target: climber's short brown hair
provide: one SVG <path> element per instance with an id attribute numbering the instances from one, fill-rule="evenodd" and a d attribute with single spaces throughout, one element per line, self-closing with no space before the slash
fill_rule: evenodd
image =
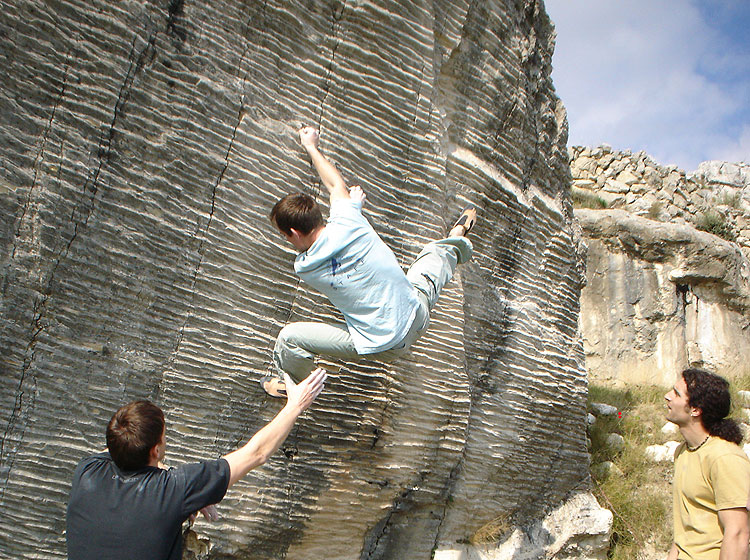
<path id="1" fill-rule="evenodd" d="M 269 217 L 279 230 L 290 236 L 292 228 L 303 234 L 308 234 L 318 227 L 324 224 L 323 217 L 319 206 L 311 196 L 300 192 L 291 194 L 286 196 L 277 202 L 270 213 Z"/>
<path id="2" fill-rule="evenodd" d="M 127 404 L 120 408 L 112 417 L 107 427 L 106 434 L 107 447 L 114 462 L 121 469 L 127 471 L 136 470 L 148 466 L 151 449 L 161 442 L 165 427 L 164 414 L 160 408 L 147 400 L 138 400 Z"/>

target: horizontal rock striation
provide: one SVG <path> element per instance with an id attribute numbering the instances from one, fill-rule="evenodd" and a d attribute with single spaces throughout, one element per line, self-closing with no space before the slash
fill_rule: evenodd
<path id="1" fill-rule="evenodd" d="M 570 149 L 574 196 L 585 205 L 597 197 L 607 204 L 588 204 L 608 208 L 575 210 L 588 250 L 586 287 L 582 290 L 580 322 L 589 374 L 596 381 L 618 384 L 655 382 L 669 387 L 679 372 L 689 365 L 705 367 L 727 376 L 748 373 L 745 357 L 750 349 L 750 232 L 750 177 L 747 165 L 718 162 L 704 162 L 696 173 L 689 176 L 677 168 L 660 166 L 643 153 L 614 152 L 606 146 L 593 149 L 576 148 Z"/>
<path id="2" fill-rule="evenodd" d="M 46 2 L 11 0 L 0 11 L 0 389 L 0 556 L 19 558 L 64 558 L 65 508 L 72 469 L 81 458 L 104 447 L 104 427 L 114 409 L 133 398 L 150 397 L 166 410 L 169 460 L 172 464 L 219 456 L 241 444 L 275 414 L 280 404 L 266 399 L 256 380 L 270 368 L 270 351 L 279 328 L 291 320 L 339 318 L 326 301 L 297 282 L 292 270 L 293 256 L 265 218 L 275 199 L 297 188 L 320 196 L 320 186 L 294 134 L 302 122 L 321 127 L 323 150 L 369 195 L 365 213 L 405 267 L 428 240 L 440 237 L 468 200 L 481 207 L 473 262 L 463 266 L 438 303 L 429 332 L 406 359 L 393 363 L 323 363 L 336 374 L 278 454 L 231 490 L 220 506 L 221 522 L 196 524 L 195 554 L 202 558 L 425 559 L 485 534 L 484 546 L 494 547 L 503 534 L 485 530 L 499 519 L 510 519 L 518 542 L 562 550 L 570 530 L 538 529 L 562 507 L 590 514 L 585 436 L 585 374 L 577 323 L 583 261 L 576 244 L 568 186 L 565 113 L 550 83 L 553 28 L 538 2 L 261 2 Z M 595 542 L 606 545 L 606 530 L 597 525 Z"/>

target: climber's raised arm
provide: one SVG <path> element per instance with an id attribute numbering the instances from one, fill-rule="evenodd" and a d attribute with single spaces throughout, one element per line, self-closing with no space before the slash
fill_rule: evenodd
<path id="1" fill-rule="evenodd" d="M 300 142 L 308 153 L 314 166 L 330 195 L 331 200 L 338 198 L 350 198 L 349 191 L 341 174 L 336 168 L 319 150 L 319 131 L 312 127 L 303 127 L 299 130 Z"/>

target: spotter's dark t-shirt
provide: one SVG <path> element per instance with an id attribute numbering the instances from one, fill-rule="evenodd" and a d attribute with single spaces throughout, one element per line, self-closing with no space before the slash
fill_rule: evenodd
<path id="1" fill-rule="evenodd" d="M 67 512 L 67 543 L 69 560 L 179 560 L 182 555 L 182 523 L 193 513 L 208 505 L 218 503 L 225 496 L 230 476 L 229 465 L 225 459 L 188 464 L 166 470 L 150 466 L 136 471 L 120 471 L 107 452 L 84 459 L 75 469 Z"/>

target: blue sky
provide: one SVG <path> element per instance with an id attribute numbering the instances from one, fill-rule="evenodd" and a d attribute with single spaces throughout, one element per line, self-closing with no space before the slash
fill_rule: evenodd
<path id="1" fill-rule="evenodd" d="M 697 169 L 700 162 L 708 160 L 743 161 L 750 163 L 750 0 L 545 0 L 546 10 L 555 24 L 557 36 L 552 75 L 557 93 L 567 108 L 569 123 L 569 145 L 593 146 L 606 143 L 619 150 L 645 151 L 663 165 L 675 164 L 689 172 Z"/>

